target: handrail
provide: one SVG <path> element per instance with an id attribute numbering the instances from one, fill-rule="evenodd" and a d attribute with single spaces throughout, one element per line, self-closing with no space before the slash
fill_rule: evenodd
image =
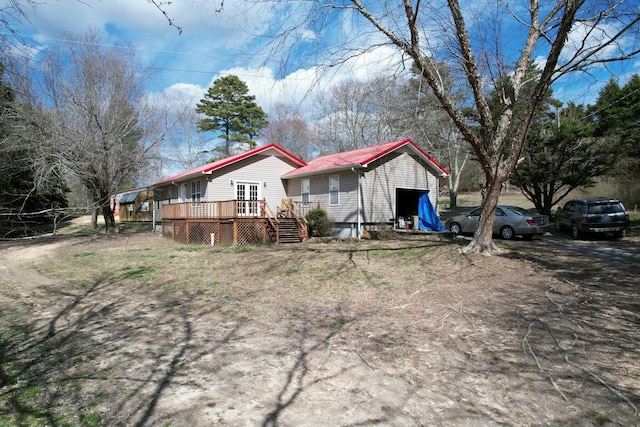
<path id="1" fill-rule="evenodd" d="M 276 236 L 272 236 L 272 238 L 277 244 L 278 242 L 279 224 L 279 220 L 275 217 L 274 216 L 266 202 L 266 200 L 262 200 L 263 204 L 264 212 L 266 218 L 271 227 L 274 231 Z M 274 219 L 275 221 L 277 223 L 274 223 Z"/>
<path id="2" fill-rule="evenodd" d="M 298 207 L 299 206 L 301 206 L 297 203 L 293 203 L 293 216 L 295 219 L 297 223 L 299 228 L 304 231 L 304 236 L 303 240 L 305 240 L 308 235 L 308 222 Z M 318 205 L 319 207 L 319 202 Z"/>

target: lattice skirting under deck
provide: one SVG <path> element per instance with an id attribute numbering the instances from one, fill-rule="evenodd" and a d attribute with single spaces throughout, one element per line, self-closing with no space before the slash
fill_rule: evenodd
<path id="1" fill-rule="evenodd" d="M 162 236 L 187 244 L 202 245 L 212 245 L 240 245 L 256 243 L 267 243 L 272 242 L 267 231 L 266 219 L 243 219 L 231 221 L 206 221 L 164 220 L 162 223 Z"/>

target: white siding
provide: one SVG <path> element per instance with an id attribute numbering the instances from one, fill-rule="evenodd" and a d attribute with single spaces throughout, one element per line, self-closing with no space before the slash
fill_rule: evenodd
<path id="1" fill-rule="evenodd" d="M 221 201 L 232 200 L 236 198 L 236 182 L 254 182 L 259 184 L 259 199 L 265 199 L 269 209 L 275 214 L 283 198 L 287 197 L 284 181 L 280 177 L 294 169 L 296 166 L 282 158 L 275 156 L 256 155 L 213 172 L 209 179 L 203 194 L 203 200 L 210 201 Z"/>
<path id="2" fill-rule="evenodd" d="M 370 165 L 361 180 L 363 199 L 363 222 L 370 223 L 390 222 L 394 220 L 396 205 L 396 188 L 421 190 L 429 190 L 429 196 L 433 206 L 437 206 L 438 184 L 437 177 L 430 173 L 427 166 L 416 158 L 406 153 L 394 153 Z"/>
<path id="3" fill-rule="evenodd" d="M 298 167 L 286 158 L 265 154 L 258 154 L 215 171 L 210 175 L 204 174 L 187 181 L 182 181 L 176 184 L 185 184 L 187 189 L 187 201 L 191 202 L 191 181 L 201 180 L 201 201 L 221 201 L 234 200 L 236 196 L 236 185 L 237 181 L 248 182 L 254 182 L 259 184 L 259 199 L 265 199 L 269 209 L 275 214 L 283 198 L 288 198 L 285 187 L 286 183 L 280 177 Z M 178 186 L 172 183 L 167 183 L 157 189 L 162 204 L 168 203 L 170 198 L 171 203 L 178 203 Z M 160 219 L 160 210 L 158 209 L 156 218 Z"/>
<path id="4" fill-rule="evenodd" d="M 360 208 L 362 213 L 361 224 L 393 223 L 396 213 L 396 188 L 428 191 L 433 206 L 437 206 L 438 186 L 438 178 L 429 171 L 427 164 L 406 152 L 395 152 L 388 155 L 382 159 L 370 164 L 368 168 L 360 170 L 361 200 Z M 338 173 L 322 174 L 309 176 L 311 190 L 310 201 L 319 202 L 327 212 L 330 219 L 335 223 L 337 228 L 336 233 L 342 237 L 355 237 L 358 220 L 357 186 L 358 178 L 356 173 L 352 169 Z M 340 178 L 340 192 L 338 205 L 329 205 L 329 175 L 339 174 Z M 288 181 L 288 193 L 294 200 L 301 201 L 301 178 L 295 178 Z"/>
<path id="5" fill-rule="evenodd" d="M 330 219 L 335 223 L 348 222 L 357 222 L 356 212 L 357 208 L 356 190 L 357 182 L 357 175 L 351 170 L 328 174 L 316 175 L 307 177 L 310 182 L 310 202 L 319 202 L 326 211 Z M 329 205 L 329 176 L 339 175 L 340 185 L 339 204 L 335 205 Z M 301 201 L 301 178 L 295 178 L 288 181 L 288 192 L 290 197 L 297 201 Z"/>

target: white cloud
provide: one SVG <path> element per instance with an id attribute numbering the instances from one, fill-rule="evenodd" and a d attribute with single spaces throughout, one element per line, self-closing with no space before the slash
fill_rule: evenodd
<path id="1" fill-rule="evenodd" d="M 60 38 L 62 31 L 80 33 L 93 29 L 102 32 L 105 44 L 127 43 L 131 42 L 137 47 L 139 55 L 144 62 L 167 63 L 197 69 L 219 69 L 221 63 L 232 61 L 233 55 L 246 47 L 266 31 L 269 21 L 273 15 L 273 8 L 261 3 L 253 4 L 246 2 L 228 2 L 222 12 L 216 12 L 216 6 L 209 1 L 175 1 L 162 6 L 171 20 L 183 30 L 181 36 L 175 27 L 171 27 L 166 17 L 152 4 L 143 0 L 110 0 L 81 2 L 77 0 L 60 0 L 39 5 L 24 23 L 20 31 L 32 36 L 40 43 L 45 45 Z"/>
<path id="2" fill-rule="evenodd" d="M 311 40 L 315 40 L 317 37 L 316 33 L 308 29 L 305 29 L 301 31 L 299 36 L 301 40 L 309 41 Z"/>
<path id="3" fill-rule="evenodd" d="M 232 74 L 237 76 L 247 84 L 251 94 L 256 96 L 256 101 L 268 114 L 278 102 L 295 105 L 304 116 L 309 114 L 317 92 L 327 90 L 339 82 L 352 79 L 361 80 L 367 80 L 381 74 L 395 74 L 402 68 L 399 54 L 393 48 L 383 46 L 355 57 L 338 66 L 332 67 L 319 66 L 311 68 L 297 70 L 281 78 L 277 78 L 273 69 L 268 67 L 251 68 L 241 67 L 228 68 L 221 71 L 210 80 L 209 88 L 218 77 Z M 207 90 L 203 87 L 202 95 Z"/>
<path id="4" fill-rule="evenodd" d="M 576 57 L 581 58 L 597 49 L 602 45 L 611 41 L 611 35 L 617 34 L 619 30 L 615 25 L 606 23 L 600 24 L 596 27 L 587 22 L 576 22 L 573 26 L 561 55 L 561 61 L 569 61 Z M 599 51 L 595 56 L 599 59 L 607 59 L 614 55 L 617 48 L 613 43 Z M 623 38 L 621 42 L 625 42 Z"/>

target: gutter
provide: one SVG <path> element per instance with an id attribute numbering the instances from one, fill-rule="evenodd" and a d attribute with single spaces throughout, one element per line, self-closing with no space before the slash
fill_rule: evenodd
<path id="1" fill-rule="evenodd" d="M 283 179 L 288 179 L 299 178 L 316 175 L 326 175 L 335 172 L 343 171 L 351 169 L 352 170 L 357 167 L 366 167 L 366 165 L 364 166 L 361 164 L 357 163 L 355 164 L 335 167 L 327 169 L 321 169 L 313 171 L 301 173 L 297 173 L 295 174 L 290 171 L 291 175 L 287 174 L 280 177 Z"/>

